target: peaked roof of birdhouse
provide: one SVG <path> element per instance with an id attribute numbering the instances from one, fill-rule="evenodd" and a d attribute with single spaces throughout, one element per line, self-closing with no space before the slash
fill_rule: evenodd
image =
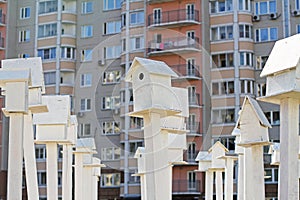
<path id="1" fill-rule="evenodd" d="M 248 115 L 247 114 L 249 113 L 245 113 L 243 112 L 247 102 L 249 102 L 249 103 L 255 114 L 257 118 L 262 126 L 270 128 L 272 127 L 266 117 L 262 110 L 257 101 L 252 98 L 248 96 L 246 96 L 243 103 L 241 111 L 239 113 L 239 117 L 237 121 L 238 125 L 240 123 L 241 117 L 244 114 Z"/>
<path id="2" fill-rule="evenodd" d="M 151 74 L 154 74 L 166 76 L 178 77 L 178 75 L 165 63 L 161 61 L 159 61 L 148 59 L 137 57 L 135 57 L 131 66 L 129 70 L 126 75 L 125 80 L 128 81 L 132 81 L 131 76 L 138 67 L 142 67 L 146 69 L 145 70 Z"/>
<path id="3" fill-rule="evenodd" d="M 138 147 L 135 153 L 134 158 L 138 158 L 141 156 L 138 156 L 145 153 L 145 147 Z"/>
<path id="4" fill-rule="evenodd" d="M 83 148 L 87 150 L 96 150 L 96 146 L 95 143 L 94 138 L 79 138 L 81 139 L 77 139 L 76 146 L 76 148 Z"/>
<path id="5" fill-rule="evenodd" d="M 236 127 L 235 127 L 232 132 L 231 135 L 236 136 L 240 136 L 241 132 L 240 134 L 240 129 Z"/>
<path id="6" fill-rule="evenodd" d="M 260 75 L 262 77 L 266 76 L 286 70 L 296 67 L 299 62 L 300 54 L 300 34 L 296 34 L 296 35 L 280 40 L 278 40 L 275 44 L 263 69 Z"/>
<path id="7" fill-rule="evenodd" d="M 272 154 L 273 151 L 279 151 L 280 149 L 280 143 L 274 143 L 272 144 L 271 144 L 269 149 L 268 154 Z"/>
<path id="8" fill-rule="evenodd" d="M 212 159 L 212 155 L 207 151 L 200 151 L 197 156 L 195 160 L 196 161 L 211 161 Z"/>
<path id="9" fill-rule="evenodd" d="M 225 152 L 229 152 L 229 150 L 219 141 L 217 141 L 208 151 L 210 154 L 212 152 L 214 148 L 218 147 L 218 146 L 224 149 Z"/>

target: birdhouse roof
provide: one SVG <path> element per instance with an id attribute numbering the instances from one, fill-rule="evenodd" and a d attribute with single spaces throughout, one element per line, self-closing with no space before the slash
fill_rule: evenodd
<path id="1" fill-rule="evenodd" d="M 211 161 L 212 159 L 212 155 L 207 151 L 200 151 L 197 156 L 195 160 L 196 161 Z"/>
<path id="2" fill-rule="evenodd" d="M 240 134 L 240 129 L 236 127 L 235 127 L 232 132 L 231 135 L 236 136 L 240 136 L 241 132 Z"/>
<path id="3" fill-rule="evenodd" d="M 271 145 L 270 146 L 268 153 L 268 154 L 272 154 L 272 151 L 279 151 L 280 149 L 280 143 L 274 143 Z"/>
<path id="4" fill-rule="evenodd" d="M 131 76 L 138 67 L 142 67 L 148 72 L 151 74 L 154 74 L 166 76 L 178 77 L 178 75 L 165 63 L 161 61 L 159 61 L 148 59 L 137 57 L 136 56 L 125 78 L 126 81 L 132 81 Z"/>
<path id="5" fill-rule="evenodd" d="M 239 114 L 239 117 L 237 121 L 238 125 L 240 123 L 241 117 L 244 113 L 243 111 L 245 106 L 247 102 L 249 102 L 255 114 L 261 125 L 265 127 L 272 128 L 272 127 L 266 117 L 262 110 L 257 101 L 252 98 L 248 96 L 246 96 L 244 100 L 242 108 Z M 249 113 L 245 113 L 246 115 Z"/>
<path id="6" fill-rule="evenodd" d="M 283 71 L 289 69 L 296 67 L 299 61 L 300 55 L 299 47 L 300 45 L 300 34 L 299 34 L 280 40 L 278 40 L 275 44 L 263 69 L 260 75 L 262 77 L 266 76 Z"/>
<path id="7" fill-rule="evenodd" d="M 135 153 L 134 158 L 139 158 L 141 154 L 144 154 L 145 152 L 145 147 L 138 147 Z"/>
<path id="8" fill-rule="evenodd" d="M 76 148 L 84 148 L 89 151 L 96 150 L 96 146 L 95 143 L 94 138 L 79 138 L 81 139 L 77 139 L 76 146 Z"/>
<path id="9" fill-rule="evenodd" d="M 213 151 L 213 149 L 217 148 L 215 147 L 220 147 L 224 149 L 225 152 L 229 152 L 229 150 L 219 141 L 217 141 L 208 151 L 209 153 Z"/>

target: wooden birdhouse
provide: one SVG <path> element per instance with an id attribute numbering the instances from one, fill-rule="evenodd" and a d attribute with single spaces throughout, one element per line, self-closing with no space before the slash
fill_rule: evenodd
<path id="1" fill-rule="evenodd" d="M 137 175 L 140 175 L 145 174 L 146 170 L 146 166 L 145 153 L 145 147 L 138 147 L 134 156 L 135 159 L 136 157 L 138 166 L 138 171 Z"/>
<path id="2" fill-rule="evenodd" d="M 235 153 L 238 154 L 244 154 L 244 148 L 237 144 L 241 143 L 240 129 L 239 129 L 235 127 L 233 130 L 231 135 L 235 136 L 235 142 L 234 140 L 235 144 Z"/>
<path id="3" fill-rule="evenodd" d="M 92 154 L 84 154 L 83 159 L 83 167 L 87 169 L 92 170 L 92 175 L 95 176 L 100 177 L 101 175 L 101 167 L 105 167 L 105 165 L 103 164 L 101 164 L 101 160 L 98 158 L 92 156 Z"/>
<path id="4" fill-rule="evenodd" d="M 260 76 L 262 77 L 266 77 L 267 81 L 266 96 L 259 99 L 260 100 L 273 103 L 280 104 L 280 99 L 287 97 L 295 98 L 296 99 L 300 99 L 300 94 L 299 96 L 300 88 L 300 65 L 299 61 L 300 57 L 300 51 L 298 50 L 300 45 L 300 34 L 298 34 L 293 36 L 277 41 L 274 46 L 272 50 L 264 68 Z"/>
<path id="5" fill-rule="evenodd" d="M 279 165 L 280 163 L 280 143 L 273 143 L 272 145 L 271 143 L 268 154 L 272 155 L 271 156 L 271 163 L 269 164 L 274 165 Z"/>
<path id="6" fill-rule="evenodd" d="M 180 163 L 184 163 L 183 160 L 183 149 L 184 151 L 187 147 L 186 138 L 186 134 L 173 134 L 169 133 L 168 136 L 168 156 L 169 162 L 175 164 L 175 163 L 179 164 Z"/>
<path id="7" fill-rule="evenodd" d="M 126 76 L 125 80 L 132 83 L 134 102 L 134 112 L 143 111 L 151 109 L 163 110 L 170 110 L 179 111 L 176 113 L 180 113 L 183 110 L 182 105 L 182 101 L 181 96 L 178 95 L 171 86 L 171 77 L 178 77 L 178 75 L 167 66 L 164 62 L 141 58 L 136 57 L 133 62 Z"/>
<path id="8" fill-rule="evenodd" d="M 237 123 L 237 128 L 240 129 L 240 143 L 237 145 L 245 146 L 245 147 L 253 145 L 269 145 L 269 139 L 268 128 L 271 128 L 271 126 L 260 107 L 256 100 L 255 100 L 248 96 L 246 96 L 244 100 L 242 108 L 239 114 L 239 117 Z"/>
<path id="9" fill-rule="evenodd" d="M 212 169 L 218 169 L 216 170 L 222 169 L 220 170 L 225 169 L 225 160 L 221 159 L 217 159 L 220 157 L 225 156 L 226 152 L 228 152 L 228 149 L 219 141 L 217 141 L 209 150 L 208 152 L 211 154 L 212 158 L 211 170 Z"/>
<path id="10" fill-rule="evenodd" d="M 94 138 L 79 138 L 81 139 L 77 139 L 76 144 L 76 150 L 73 152 L 76 153 L 91 154 L 95 154 L 97 153 Z M 86 159 L 87 160 L 89 160 L 87 156 Z"/>
<path id="11" fill-rule="evenodd" d="M 36 143 L 54 142 L 62 144 L 67 143 L 73 144 L 71 143 L 75 141 L 73 137 L 68 136 L 68 127 L 70 124 L 70 97 L 66 95 L 62 96 L 42 96 L 42 103 L 47 105 L 49 112 L 45 113 L 38 113 L 33 115 L 33 122 L 36 126 Z"/>
<path id="12" fill-rule="evenodd" d="M 195 160 L 196 161 L 198 161 L 198 171 L 203 172 L 207 171 L 211 168 L 212 160 L 212 154 L 207 151 L 200 151 L 197 156 Z"/>

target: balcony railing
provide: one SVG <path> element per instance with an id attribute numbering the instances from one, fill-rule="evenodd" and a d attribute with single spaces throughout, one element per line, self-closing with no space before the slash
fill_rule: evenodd
<path id="1" fill-rule="evenodd" d="M 191 95 L 188 96 L 189 106 L 200 106 L 200 94 L 196 93 L 197 94 Z"/>
<path id="2" fill-rule="evenodd" d="M 201 184 L 200 180 L 193 181 L 185 180 L 173 180 L 172 185 L 172 192 L 175 193 L 200 193 L 201 191 Z"/>
<path id="3" fill-rule="evenodd" d="M 160 26 L 160 25 L 172 23 L 172 24 L 176 23 L 185 22 L 191 22 L 198 23 L 199 21 L 199 12 L 198 10 L 194 10 L 180 9 L 182 10 L 177 10 L 161 12 L 161 14 L 152 14 L 148 15 L 148 26 L 152 26 L 152 25 L 156 26 Z"/>
<path id="4" fill-rule="evenodd" d="M 186 65 L 188 64 L 178 64 L 180 65 L 175 65 L 169 66 L 175 71 L 176 71 L 179 76 L 189 77 L 194 78 L 202 78 L 200 77 L 199 66 L 195 65 L 189 66 Z"/>
<path id="5" fill-rule="evenodd" d="M 195 160 L 199 152 L 200 151 L 190 151 L 186 150 L 183 155 L 183 159 L 186 161 L 190 163 L 196 163 L 196 162 Z"/>
<path id="6" fill-rule="evenodd" d="M 158 40 L 153 40 L 148 43 L 148 53 L 158 52 L 168 50 L 173 50 L 185 48 L 192 48 L 199 49 L 200 45 L 199 44 L 199 38 L 181 37 L 177 37 L 173 38 L 167 38 L 160 42 L 156 41 Z"/>

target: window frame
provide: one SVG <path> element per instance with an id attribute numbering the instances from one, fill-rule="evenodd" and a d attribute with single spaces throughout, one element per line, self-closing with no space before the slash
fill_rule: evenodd
<path id="1" fill-rule="evenodd" d="M 24 7 L 20 8 L 20 14 L 19 12 L 20 15 L 20 19 L 29 19 L 31 15 L 31 8 L 29 7 Z"/>
<path id="2" fill-rule="evenodd" d="M 89 14 L 93 13 L 93 1 L 85 1 L 81 3 L 81 14 Z M 89 4 L 91 4 L 90 7 L 91 5 L 91 10 L 87 9 L 89 8 Z"/>
<path id="3" fill-rule="evenodd" d="M 91 87 L 92 85 L 92 74 L 90 73 L 84 73 L 86 74 L 81 74 L 80 79 L 80 87 Z"/>
<path id="4" fill-rule="evenodd" d="M 31 42 L 30 41 L 30 30 L 26 29 L 28 30 L 20 30 L 19 33 L 19 43 Z"/>
<path id="5" fill-rule="evenodd" d="M 89 38 L 93 37 L 93 25 L 82 25 L 81 28 L 81 38 Z"/>
<path id="6" fill-rule="evenodd" d="M 79 132 L 78 132 L 80 137 L 84 137 L 91 136 L 91 128 L 92 128 L 90 123 L 83 123 L 79 124 Z M 90 131 L 87 131 L 88 130 Z"/>

